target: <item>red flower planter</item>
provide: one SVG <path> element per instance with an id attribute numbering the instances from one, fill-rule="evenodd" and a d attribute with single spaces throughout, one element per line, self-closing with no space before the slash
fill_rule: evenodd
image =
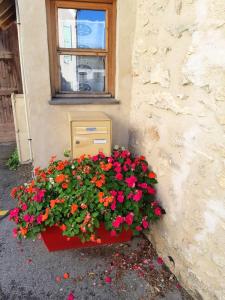
<path id="1" fill-rule="evenodd" d="M 97 244 L 96 242 L 88 242 L 82 243 L 78 237 L 73 237 L 68 239 L 67 237 L 62 235 L 62 230 L 58 227 L 55 226 L 47 228 L 46 231 L 45 231 L 41 233 L 43 241 L 50 252 L 53 251 L 63 250 L 75 248 L 74 249 L 105 245 L 117 243 L 121 243 L 129 241 L 132 237 L 132 230 L 124 231 L 116 236 L 115 237 L 111 237 L 110 232 L 106 230 L 103 223 L 102 223 L 98 229 L 96 234 L 100 239 L 101 237 L 101 244 Z"/>

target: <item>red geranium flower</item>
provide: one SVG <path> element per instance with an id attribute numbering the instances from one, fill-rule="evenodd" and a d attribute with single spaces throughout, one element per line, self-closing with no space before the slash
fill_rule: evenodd
<path id="1" fill-rule="evenodd" d="M 161 216 L 162 214 L 161 208 L 159 207 L 158 207 L 154 209 L 154 214 L 157 216 Z"/>
<path id="2" fill-rule="evenodd" d="M 60 174 L 56 176 L 55 181 L 57 183 L 63 183 L 61 182 L 65 181 L 66 177 L 64 174 Z"/>

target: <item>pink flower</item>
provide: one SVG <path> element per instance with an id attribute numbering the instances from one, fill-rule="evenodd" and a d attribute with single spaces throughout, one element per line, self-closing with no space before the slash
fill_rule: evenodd
<path id="1" fill-rule="evenodd" d="M 152 202 L 151 205 L 152 207 L 156 207 L 158 204 L 158 202 L 156 201 Z"/>
<path id="2" fill-rule="evenodd" d="M 99 151 L 99 157 L 103 159 L 105 158 L 105 154 L 103 152 Z"/>
<path id="3" fill-rule="evenodd" d="M 133 221 L 134 215 L 133 213 L 129 213 L 125 218 L 125 222 L 129 225 L 132 225 Z"/>
<path id="4" fill-rule="evenodd" d="M 164 262 L 162 258 L 160 257 L 157 258 L 157 263 L 161 265 L 165 263 Z"/>
<path id="5" fill-rule="evenodd" d="M 16 238 L 17 236 L 18 231 L 17 230 L 15 227 L 13 230 L 13 237 Z"/>
<path id="6" fill-rule="evenodd" d="M 112 279 L 108 276 L 105 277 L 105 282 L 107 283 L 111 283 L 112 281 Z"/>
<path id="7" fill-rule="evenodd" d="M 111 209 L 113 212 L 116 208 L 116 200 L 114 200 L 111 205 Z"/>
<path id="8" fill-rule="evenodd" d="M 9 216 L 10 221 L 13 217 L 14 218 L 18 217 L 19 212 L 19 208 L 15 208 L 11 210 Z"/>
<path id="9" fill-rule="evenodd" d="M 126 165 L 131 166 L 132 162 L 130 158 L 127 158 L 125 162 Z"/>
<path id="10" fill-rule="evenodd" d="M 133 193 L 131 192 L 130 192 L 127 197 L 127 199 L 131 199 L 133 197 Z"/>
<path id="11" fill-rule="evenodd" d="M 158 207 L 154 209 L 154 214 L 157 216 L 161 216 L 162 215 L 162 211 L 161 211 L 160 207 Z"/>
<path id="12" fill-rule="evenodd" d="M 125 182 L 127 183 L 128 187 L 134 188 L 135 186 L 136 181 L 137 183 L 137 178 L 135 176 L 131 176 L 131 177 L 126 178 Z"/>
<path id="13" fill-rule="evenodd" d="M 123 180 L 123 175 L 121 173 L 117 173 L 115 177 L 116 177 L 116 179 L 120 181 Z"/>
<path id="14" fill-rule="evenodd" d="M 120 216 L 115 217 L 117 218 L 112 222 L 113 227 L 118 228 L 119 228 L 122 223 L 124 222 L 124 218 Z"/>
<path id="15" fill-rule="evenodd" d="M 142 170 L 144 172 L 146 172 L 148 169 L 148 165 L 147 165 L 144 163 L 141 164 Z"/>
<path id="16" fill-rule="evenodd" d="M 136 166 L 135 162 L 134 164 L 133 162 L 131 165 L 131 170 L 135 170 Z"/>
<path id="17" fill-rule="evenodd" d="M 121 167 L 121 164 L 120 163 L 116 161 L 117 162 L 114 162 L 113 166 L 114 168 Z"/>
<path id="18" fill-rule="evenodd" d="M 41 214 L 37 217 L 36 221 L 37 219 L 37 224 L 41 224 L 42 222 L 42 214 Z"/>
<path id="19" fill-rule="evenodd" d="M 143 193 L 141 190 L 137 190 L 135 194 L 133 196 L 133 200 L 137 202 L 139 202 L 141 200 Z"/>
<path id="20" fill-rule="evenodd" d="M 149 228 L 149 222 L 145 219 L 147 218 L 143 218 L 142 223 L 143 228 L 145 229 Z"/>
<path id="21" fill-rule="evenodd" d="M 148 187 L 147 183 L 141 183 L 139 184 L 138 185 L 138 186 L 144 189 L 147 189 Z"/>
<path id="22" fill-rule="evenodd" d="M 122 169 L 120 168 L 122 167 L 118 167 L 114 168 L 114 170 L 116 173 L 120 173 Z"/>
<path id="23" fill-rule="evenodd" d="M 114 167 L 114 171 L 117 173 L 121 173 L 121 164 L 118 162 L 114 162 L 113 167 Z"/>
<path id="24" fill-rule="evenodd" d="M 115 157 L 113 158 L 118 158 L 119 156 L 119 152 L 118 151 L 114 151 L 113 156 Z"/>
<path id="25" fill-rule="evenodd" d="M 136 226 L 135 230 L 136 229 L 138 231 L 142 231 L 142 227 L 140 226 Z"/>
<path id="26" fill-rule="evenodd" d="M 92 156 L 92 160 L 95 162 L 98 161 L 99 157 L 98 159 L 98 155 L 94 155 L 96 156 Z"/>
<path id="27" fill-rule="evenodd" d="M 128 169 L 127 165 L 125 165 L 124 164 L 123 169 L 126 173 L 128 170 Z"/>
<path id="28" fill-rule="evenodd" d="M 30 223 L 30 215 L 26 214 L 28 215 L 24 215 L 23 217 L 24 221 L 28 223 L 29 221 Z"/>
<path id="29" fill-rule="evenodd" d="M 110 194 L 115 197 L 117 195 L 117 191 L 113 190 L 109 192 L 111 193 Z"/>
<path id="30" fill-rule="evenodd" d="M 43 199 L 46 191 L 44 190 L 39 190 L 35 193 L 37 194 L 33 197 L 33 200 L 37 202 L 41 202 Z"/>
<path id="31" fill-rule="evenodd" d="M 113 158 L 111 157 L 108 158 L 108 163 L 113 163 Z"/>
<path id="32" fill-rule="evenodd" d="M 68 295 L 67 300 L 74 300 L 75 298 L 72 292 Z"/>
<path id="33" fill-rule="evenodd" d="M 156 192 L 155 189 L 150 186 L 149 187 L 148 185 L 147 190 L 149 194 L 153 194 L 153 196 Z"/>
<path id="34" fill-rule="evenodd" d="M 115 230 L 111 230 L 110 235 L 111 237 L 115 237 L 117 234 Z"/>
<path id="35" fill-rule="evenodd" d="M 124 201 L 124 195 L 122 191 L 121 190 L 118 194 L 117 200 L 119 203 L 123 203 Z"/>
<path id="36" fill-rule="evenodd" d="M 130 156 L 130 152 L 128 150 L 124 150 L 123 152 L 122 150 L 121 156 L 122 158 L 126 158 L 126 157 Z"/>
<path id="37" fill-rule="evenodd" d="M 26 211 L 28 207 L 27 208 L 27 204 L 23 203 L 21 207 L 22 211 Z"/>
<path id="38" fill-rule="evenodd" d="M 33 223 L 35 219 L 35 216 L 31 215 L 30 218 L 30 223 Z"/>

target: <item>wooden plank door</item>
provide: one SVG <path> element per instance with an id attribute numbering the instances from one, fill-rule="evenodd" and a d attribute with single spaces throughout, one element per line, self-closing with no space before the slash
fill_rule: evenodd
<path id="1" fill-rule="evenodd" d="M 13 119 L 13 115 L 11 101 L 11 93 L 22 93 L 21 71 L 20 70 L 19 53 L 18 42 L 17 27 L 14 22 L 8 29 L 4 31 L 0 30 L 0 142 L 10 142 L 16 140 L 15 136 L 15 132 Z"/>

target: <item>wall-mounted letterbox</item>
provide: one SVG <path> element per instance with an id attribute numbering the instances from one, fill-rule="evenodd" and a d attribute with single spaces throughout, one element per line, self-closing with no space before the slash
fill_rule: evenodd
<path id="1" fill-rule="evenodd" d="M 110 156 L 111 152 L 112 128 L 111 119 L 105 114 L 101 112 L 79 112 L 75 113 L 71 113 L 70 116 L 71 143 L 71 149 L 73 158 L 77 158 L 83 154 L 91 155 L 95 155 L 99 153 L 99 151 L 103 152 L 106 156 Z"/>

